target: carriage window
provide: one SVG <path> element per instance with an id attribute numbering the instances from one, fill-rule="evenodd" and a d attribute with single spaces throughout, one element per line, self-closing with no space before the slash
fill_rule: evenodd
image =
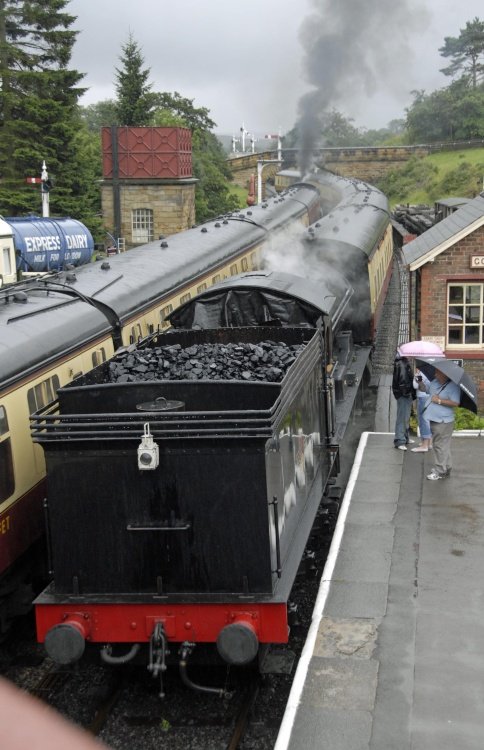
<path id="1" fill-rule="evenodd" d="M 13 465 L 11 442 L 6 411 L 4 407 L 0 405 L 0 503 L 4 501 L 13 494 L 15 487 Z"/>
<path id="2" fill-rule="evenodd" d="M 173 310 L 173 306 L 171 304 L 166 306 L 160 310 L 160 321 L 163 328 L 165 328 L 169 326 L 169 321 L 166 319 Z"/>
<path id="3" fill-rule="evenodd" d="M 199 294 L 208 288 L 206 283 L 203 283 L 197 287 L 197 294 Z"/>
<path id="4" fill-rule="evenodd" d="M 100 364 L 106 361 L 106 355 L 105 350 L 102 346 L 101 348 L 92 353 L 92 359 L 93 367 L 97 367 Z"/>
<path id="5" fill-rule="evenodd" d="M 180 299 L 180 304 L 183 304 L 191 299 L 191 294 L 189 293 L 186 294 L 181 296 Z"/>
<path id="6" fill-rule="evenodd" d="M 29 411 L 30 415 L 55 400 L 60 383 L 57 375 L 55 375 L 43 381 L 28 390 L 27 395 Z"/>
<path id="7" fill-rule="evenodd" d="M 230 271 L 231 275 L 237 275 L 238 271 L 238 269 L 237 264 L 232 264 L 230 267 Z"/>
<path id="8" fill-rule="evenodd" d="M 248 263 L 247 258 L 242 258 L 241 261 L 241 267 L 242 271 L 247 271 L 248 269 Z"/>
<path id="9" fill-rule="evenodd" d="M 133 326 L 131 330 L 130 339 L 130 343 L 136 343 L 141 337 L 142 339 L 142 331 L 141 324 L 139 323 Z"/>
<path id="10" fill-rule="evenodd" d="M 153 233 L 153 212 L 151 209 L 143 208 L 137 208 L 132 211 L 132 241 L 136 243 L 144 243 L 152 241 L 154 236 Z"/>
<path id="11" fill-rule="evenodd" d="M 215 284 L 220 281 L 221 276 L 219 275 L 221 274 L 216 274 L 216 275 L 212 277 L 212 283 Z"/>
<path id="12" fill-rule="evenodd" d="M 481 347 L 484 343 L 484 283 L 470 283 L 468 284 L 450 284 L 448 288 L 448 346 L 458 346 Z"/>

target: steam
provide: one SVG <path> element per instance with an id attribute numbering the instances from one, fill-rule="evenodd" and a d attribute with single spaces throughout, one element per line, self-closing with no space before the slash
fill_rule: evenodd
<path id="1" fill-rule="evenodd" d="M 304 63 L 305 79 L 314 88 L 300 98 L 298 109 L 298 127 L 300 152 L 299 167 L 303 177 L 308 171 L 314 149 L 320 146 L 322 122 L 325 114 L 336 108 L 344 107 L 351 117 L 354 104 L 362 96 L 371 97 L 378 90 L 386 91 L 390 94 L 401 88 L 407 89 L 405 82 L 409 64 L 412 58 L 409 42 L 411 34 L 424 29 L 429 20 L 429 14 L 418 0 L 401 0 L 395 3 L 384 0 L 309 0 L 315 10 L 303 23 L 300 30 L 300 37 L 305 53 Z"/>

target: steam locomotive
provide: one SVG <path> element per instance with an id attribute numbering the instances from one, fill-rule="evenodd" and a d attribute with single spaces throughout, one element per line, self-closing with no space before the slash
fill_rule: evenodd
<path id="1" fill-rule="evenodd" d="M 117 349 L 168 326 L 167 315 L 183 302 L 227 276 L 259 268 L 266 247 L 289 229 L 302 231 L 321 216 L 320 194 L 317 185 L 302 184 L 254 209 L 232 214 L 171 237 L 162 238 L 131 251 L 73 269 L 3 286 L 0 290 L 0 638 L 8 629 L 14 617 L 32 606 L 32 577 L 45 568 L 43 542 L 45 525 L 42 507 L 45 496 L 45 463 L 42 449 L 31 441 L 28 415 L 54 400 L 59 388 L 111 357 Z"/>
<path id="2" fill-rule="evenodd" d="M 322 175 L 317 182 L 327 216 L 314 223 L 300 239 L 300 262 L 312 261 L 312 279 L 271 269 L 246 272 L 225 280 L 187 300 L 169 314 L 170 332 L 157 332 L 135 345 L 122 347 L 113 358 L 58 389 L 58 402 L 38 410 L 31 418 L 33 440 L 44 448 L 47 465 L 47 507 L 53 581 L 36 600 L 37 634 L 52 659 L 65 665 L 81 658 L 87 646 L 99 648 L 103 661 L 122 664 L 144 652 L 151 673 L 162 676 L 168 653 L 176 653 L 186 683 L 188 655 L 205 645 L 213 645 L 222 660 L 236 666 L 253 662 L 266 644 L 288 641 L 288 600 L 314 518 L 331 480 L 340 471 L 339 456 L 359 387 L 368 375 L 372 339 L 391 270 L 391 231 L 385 197 L 369 186 Z M 296 247 L 293 240 L 277 247 L 282 257 Z M 351 282 L 341 271 L 341 266 L 354 278 Z"/>

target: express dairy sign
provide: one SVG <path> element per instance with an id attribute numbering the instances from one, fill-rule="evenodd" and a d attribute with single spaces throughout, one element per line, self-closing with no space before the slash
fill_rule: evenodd
<path id="1" fill-rule="evenodd" d="M 470 266 L 471 268 L 475 268 L 484 269 L 484 255 L 472 255 L 471 258 Z"/>
<path id="2" fill-rule="evenodd" d="M 87 235 L 77 234 L 72 235 L 65 235 L 62 237 L 54 235 L 38 236 L 24 236 L 26 252 L 31 252 L 33 253 L 59 251 L 65 248 L 69 250 L 74 249 L 88 249 L 88 239 Z"/>

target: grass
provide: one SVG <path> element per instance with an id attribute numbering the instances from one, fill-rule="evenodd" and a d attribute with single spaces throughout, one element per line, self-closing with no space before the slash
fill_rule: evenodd
<path id="1" fill-rule="evenodd" d="M 247 189 L 241 187 L 233 183 L 229 183 L 228 186 L 230 194 L 237 197 L 239 201 L 240 208 L 247 208 L 247 197 L 248 193 Z"/>
<path id="2" fill-rule="evenodd" d="M 475 148 L 461 151 L 448 151 L 432 154 L 424 158 L 413 158 L 403 166 L 390 172 L 378 185 L 388 197 L 392 206 L 398 203 L 406 203 L 415 204 L 422 203 L 431 205 L 437 200 L 452 197 L 474 197 L 484 189 L 484 148 Z"/>

